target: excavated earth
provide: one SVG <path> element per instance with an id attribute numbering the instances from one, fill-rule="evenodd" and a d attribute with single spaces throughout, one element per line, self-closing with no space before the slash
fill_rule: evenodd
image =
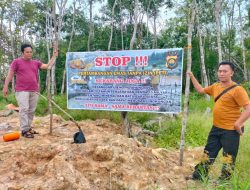
<path id="1" fill-rule="evenodd" d="M 87 143 L 81 144 L 72 144 L 73 138 L 73 134 L 79 130 L 72 122 L 63 120 L 60 116 L 53 115 L 53 132 L 51 136 L 49 133 L 49 116 L 43 117 L 35 117 L 33 124 L 33 128 L 40 133 L 33 139 L 21 138 L 15 141 L 3 142 L 2 135 L 7 132 L 19 130 L 19 126 L 18 113 L 5 117 L 0 117 L 0 124 L 9 126 L 0 128 L 1 139 L 0 146 L 0 190 L 102 190 L 146 190 L 189 189 L 190 184 L 195 182 L 186 181 L 184 177 L 191 173 L 193 168 L 202 152 L 201 148 L 185 150 L 185 157 L 183 166 L 179 166 L 179 150 L 149 147 L 145 147 L 142 143 L 132 138 L 128 138 L 122 134 L 122 126 L 113 123 L 108 120 L 87 120 L 79 122 L 86 136 Z"/>

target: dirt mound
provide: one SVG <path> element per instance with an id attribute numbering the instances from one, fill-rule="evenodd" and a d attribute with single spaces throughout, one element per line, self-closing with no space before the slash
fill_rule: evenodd
<path id="1" fill-rule="evenodd" d="M 144 147 L 142 143 L 133 139 L 125 137 L 121 133 L 121 127 L 107 120 L 90 121 L 90 120 L 79 122 L 86 136 L 87 143 L 83 144 L 72 144 L 73 138 L 73 134 L 78 131 L 77 127 L 69 121 L 64 121 L 60 116 L 54 116 L 53 135 L 49 135 L 49 116 L 41 118 L 37 117 L 33 123 L 34 128 L 40 133 L 33 139 L 20 138 L 19 140 L 8 142 L 0 142 L 0 190 L 11 189 L 53 190 L 60 189 L 71 190 L 75 189 L 80 190 L 111 190 L 128 189 L 135 190 L 146 189 L 150 190 L 155 189 L 182 189 L 187 187 L 185 176 L 191 173 L 195 158 L 201 153 L 201 149 L 191 150 L 185 151 L 185 161 L 183 167 L 178 166 L 179 154 L 178 150 L 170 150 L 159 148 L 154 148 Z M 7 121 L 13 128 L 13 130 L 18 130 L 18 118 L 14 115 L 7 117 L 0 117 L 0 124 Z"/>

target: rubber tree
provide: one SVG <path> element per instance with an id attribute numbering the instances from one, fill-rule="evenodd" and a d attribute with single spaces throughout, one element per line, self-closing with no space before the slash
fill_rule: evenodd
<path id="1" fill-rule="evenodd" d="M 197 14 L 196 18 L 197 24 L 197 30 L 199 41 L 200 57 L 201 71 L 204 84 L 205 87 L 209 86 L 208 85 L 208 79 L 206 70 L 205 61 L 205 53 L 204 49 L 205 50 L 203 42 L 202 37 L 204 33 L 202 32 L 200 20 L 199 17 L 200 19 L 200 8 L 198 4 L 197 3 L 196 11 L 197 9 Z M 205 95 L 206 99 L 207 100 L 209 101 L 210 100 L 210 96 L 209 95 Z"/>
<path id="2" fill-rule="evenodd" d="M 72 25 L 71 29 L 70 38 L 67 50 L 67 52 L 70 52 L 71 48 L 71 46 L 73 38 L 75 31 L 75 22 L 76 6 L 76 1 L 74 0 L 73 3 L 73 14 Z M 61 89 L 61 94 L 65 93 L 64 92 L 65 87 L 66 73 L 66 64 L 65 62 L 65 67 L 63 73 L 63 77 Z"/>
<path id="3" fill-rule="evenodd" d="M 243 64 L 244 76 L 244 80 L 247 81 L 248 81 L 248 71 L 246 63 L 246 49 L 244 43 L 245 36 L 243 28 L 244 24 L 243 26 L 243 20 L 241 10 L 242 12 L 241 5 L 243 2 L 243 0 L 238 0 L 237 2 L 238 8 L 240 27 L 240 40 L 242 55 Z"/>
<path id="4" fill-rule="evenodd" d="M 214 13 L 216 22 L 216 26 L 217 40 L 218 56 L 219 62 L 223 61 L 222 60 L 222 52 L 221 37 L 221 23 L 220 18 L 221 20 L 221 14 L 222 0 L 216 0 L 215 5 Z"/>
<path id="5" fill-rule="evenodd" d="M 180 158 L 179 162 L 181 166 L 182 166 L 184 154 L 185 138 L 186 128 L 188 116 L 188 106 L 190 90 L 190 79 L 189 75 L 186 75 L 185 93 L 184 100 L 184 107 L 182 121 L 181 139 L 180 146 Z M 187 71 L 191 71 L 192 59 L 192 35 L 196 13 L 196 0 L 192 0 L 192 4 L 190 4 L 189 9 L 188 21 L 187 26 L 188 24 L 188 28 L 187 43 L 188 41 L 187 48 Z"/>

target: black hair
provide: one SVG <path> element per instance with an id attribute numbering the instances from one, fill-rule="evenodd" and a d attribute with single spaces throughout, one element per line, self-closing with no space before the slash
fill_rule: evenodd
<path id="1" fill-rule="evenodd" d="M 31 47 L 29 48 L 33 49 L 31 45 L 29 44 L 22 44 L 21 47 L 21 52 L 24 53 L 24 49 L 28 47 Z"/>
<path id="2" fill-rule="evenodd" d="M 219 67 L 222 65 L 229 65 L 233 72 L 235 69 L 235 64 L 229 61 L 223 61 L 219 63 Z"/>

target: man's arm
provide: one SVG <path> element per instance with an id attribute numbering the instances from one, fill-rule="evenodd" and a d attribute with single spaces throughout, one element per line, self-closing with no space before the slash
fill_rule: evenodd
<path id="1" fill-rule="evenodd" d="M 58 51 L 56 50 L 53 54 L 52 58 L 49 60 L 48 64 L 44 64 L 43 62 L 40 68 L 41 69 L 51 69 L 51 68 L 55 63 L 55 61 L 58 55 Z"/>
<path id="2" fill-rule="evenodd" d="M 189 75 L 189 76 L 197 92 L 204 94 L 205 94 L 204 88 L 202 87 L 195 77 L 191 71 L 186 73 Z"/>
<path id="3" fill-rule="evenodd" d="M 242 131 L 241 129 L 244 124 L 244 123 L 250 116 L 250 104 L 249 104 L 245 106 L 244 107 L 245 111 L 243 112 L 236 122 L 235 121 L 234 127 L 239 134 L 242 135 Z"/>
<path id="4" fill-rule="evenodd" d="M 14 71 L 12 71 L 11 67 L 8 72 L 7 76 L 5 80 L 5 83 L 3 89 L 3 93 L 4 97 L 7 97 L 8 95 L 8 86 L 9 84 L 12 80 L 14 76 Z"/>

